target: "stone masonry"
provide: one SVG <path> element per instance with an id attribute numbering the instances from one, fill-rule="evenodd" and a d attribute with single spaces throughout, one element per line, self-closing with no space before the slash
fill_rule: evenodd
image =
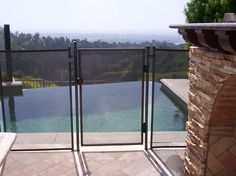
<path id="1" fill-rule="evenodd" d="M 201 49 L 193 46 L 190 50 L 189 75 L 190 85 L 188 110 L 189 112 L 187 126 L 186 124 L 187 132 L 186 139 L 187 147 L 185 153 L 185 159 L 184 163 L 185 167 L 185 176 L 222 175 L 232 176 L 236 174 L 236 55 L 228 54 Z"/>

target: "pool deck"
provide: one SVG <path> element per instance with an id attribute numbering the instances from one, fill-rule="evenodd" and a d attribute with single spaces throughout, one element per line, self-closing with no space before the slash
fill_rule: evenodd
<path id="1" fill-rule="evenodd" d="M 183 104 L 187 105 L 189 100 L 188 92 L 189 88 L 189 80 L 187 79 L 162 79 L 160 80 L 161 84 L 161 89 L 168 92 L 170 94 L 176 98 L 180 101 L 182 101 Z"/>
<path id="2" fill-rule="evenodd" d="M 56 151 L 58 152 L 11 152 L 8 157 L 5 170 L 4 171 L 4 176 L 159 176 L 164 175 L 161 169 L 157 166 L 150 160 L 150 156 L 144 151 L 136 151 L 100 152 L 68 152 L 64 151 L 62 152 Z"/>
<path id="3" fill-rule="evenodd" d="M 184 140 L 186 132 L 184 131 L 168 131 L 164 132 L 153 132 L 153 146 L 169 146 L 171 147 L 166 149 L 154 148 L 152 152 L 151 150 L 145 151 L 143 145 L 125 146 L 110 146 L 90 147 L 81 147 L 79 152 L 74 151 L 74 152 L 58 150 L 56 151 L 11 151 L 8 157 L 4 174 L 6 176 L 19 176 L 23 175 L 40 176 L 48 175 L 53 176 L 78 176 L 82 175 L 89 176 L 108 176 L 112 175 L 135 176 L 149 176 L 167 175 L 167 173 L 172 173 L 177 176 L 182 176 L 183 170 L 183 161 L 184 147 L 177 149 L 170 146 L 185 146 Z M 12 149 L 38 149 L 42 148 L 46 149 L 71 147 L 71 133 L 17 133 L 17 139 Z M 140 132 L 119 132 L 99 133 L 84 133 L 87 142 L 100 143 L 115 142 L 119 141 L 126 142 L 140 140 Z"/>
<path id="4" fill-rule="evenodd" d="M 172 148 L 172 146 L 186 146 L 185 139 L 186 131 L 167 131 L 163 132 L 153 132 L 153 146 L 169 146 L 169 148 L 154 148 L 153 151 L 157 156 L 158 163 L 154 162 L 149 152 L 144 150 L 144 146 L 128 146 L 131 147 L 124 150 L 121 146 L 111 149 L 111 146 L 99 150 L 98 148 L 91 148 L 87 150 L 84 148 L 80 148 L 80 152 L 58 151 L 34 152 L 14 151 L 10 152 L 7 162 L 4 174 L 6 176 L 19 176 L 23 175 L 40 176 L 48 175 L 53 176 L 75 176 L 84 175 L 89 176 L 94 175 L 98 176 L 119 175 L 129 176 L 166 175 L 166 171 L 170 172 L 174 175 L 179 176 L 183 176 L 183 167 L 184 147 L 178 149 L 176 148 Z M 13 149 L 17 150 L 32 149 L 71 148 L 71 133 L 17 133 L 17 137 Z M 138 142 L 141 140 L 140 132 L 130 132 L 88 133 L 84 132 L 84 141 L 89 144 L 110 143 L 123 142 L 121 143 Z M 162 89 L 166 90 L 168 94 L 182 101 L 186 108 L 188 101 L 188 88 L 189 90 L 188 80 L 182 79 L 162 79 L 161 82 Z M 76 135 L 74 133 L 74 139 L 76 139 Z"/>

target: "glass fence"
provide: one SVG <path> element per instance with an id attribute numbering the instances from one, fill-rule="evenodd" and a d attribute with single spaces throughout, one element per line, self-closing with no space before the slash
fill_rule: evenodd
<path id="1" fill-rule="evenodd" d="M 142 136 L 141 127 L 143 119 L 142 99 L 144 90 L 143 89 L 144 82 L 143 75 L 144 49 L 79 49 L 80 74 L 83 80 L 83 85 L 81 86 L 82 92 L 82 99 L 81 103 L 82 117 L 80 118 L 81 124 L 81 133 L 82 145 L 95 145 L 118 144 L 142 144 Z"/>
<path id="2" fill-rule="evenodd" d="M 154 152 L 166 166 L 174 175 L 183 175 L 183 165 L 185 142 L 185 127 L 187 119 L 188 84 L 187 76 L 188 68 L 188 63 L 189 59 L 187 50 L 155 49 L 153 59 L 150 60 L 151 64 L 150 74 L 153 81 L 152 84 L 153 91 L 152 98 L 152 105 L 153 109 L 151 110 L 152 126 L 153 132 L 151 138 L 151 145 Z"/>
<path id="3" fill-rule="evenodd" d="M 0 128 L 5 128 L 5 132 L 13 132 L 17 133 L 17 139 L 12 149 L 25 149 L 48 148 L 52 149 L 65 148 L 71 148 L 71 130 L 70 107 L 69 76 L 68 52 L 67 48 L 62 50 L 52 50 L 32 51 L 28 50 L 20 51 L 12 51 L 11 53 L 13 76 L 13 83 L 8 83 L 5 58 L 3 52 L 0 58 L 1 63 L 5 112 L 5 126 Z"/>
<path id="4" fill-rule="evenodd" d="M 34 148 L 71 148 L 73 138 L 70 132 L 77 132 L 82 146 L 97 145 L 121 145 L 142 144 L 145 140 L 143 131 L 145 127 L 145 101 L 148 97 L 148 133 L 150 136 L 151 146 L 156 153 L 164 148 L 173 147 L 184 147 L 185 124 L 187 119 L 187 110 L 186 97 L 181 96 L 181 93 L 186 94 L 188 83 L 187 84 L 188 50 L 155 49 L 152 56 L 148 56 L 144 48 L 136 49 L 84 49 L 80 48 L 78 50 L 78 75 L 75 75 L 74 65 L 68 64 L 68 50 L 36 50 L 12 51 L 11 53 L 14 84 L 7 84 L 7 72 L 5 58 L 6 51 L 0 51 L 0 60 L 3 85 L 3 91 L 2 102 L 5 107 L 3 114 L 1 105 L 0 131 L 14 132 L 19 133 L 14 148 L 19 149 L 23 147 L 27 149 Z M 76 86 L 71 86 L 76 76 L 79 80 L 78 93 L 76 93 Z M 145 64 L 149 57 L 149 79 L 147 79 Z M 78 106 L 75 106 L 76 99 L 78 99 Z M 76 119 L 76 112 L 78 112 L 78 119 Z M 149 92 L 148 96 L 146 96 L 147 89 Z M 78 121 L 78 127 L 74 122 Z M 150 85 L 148 90 L 146 85 Z"/>

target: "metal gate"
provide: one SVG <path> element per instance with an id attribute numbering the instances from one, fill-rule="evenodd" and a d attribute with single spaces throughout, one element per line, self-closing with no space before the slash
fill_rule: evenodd
<path id="1" fill-rule="evenodd" d="M 76 136 L 77 146 L 97 146 L 120 145 L 143 145 L 145 142 L 145 148 L 147 148 L 147 136 L 148 106 L 148 58 L 144 48 L 129 49 L 125 48 L 119 48 L 105 49 L 99 48 L 93 49 L 77 48 L 75 40 L 74 45 L 74 64 L 75 94 Z"/>

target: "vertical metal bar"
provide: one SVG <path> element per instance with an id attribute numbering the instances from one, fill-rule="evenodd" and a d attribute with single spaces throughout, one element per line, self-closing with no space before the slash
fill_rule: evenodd
<path id="1" fill-rule="evenodd" d="M 154 118 L 154 102 L 155 86 L 155 46 L 153 46 L 152 49 L 152 93 L 151 108 L 151 133 L 150 146 L 151 150 L 153 146 L 153 144 L 152 146 L 153 142 L 153 134 Z"/>
<path id="2" fill-rule="evenodd" d="M 69 93 L 70 109 L 70 120 L 71 136 L 71 146 L 73 152 L 74 150 L 74 143 L 73 128 L 73 109 L 72 94 L 72 83 L 71 68 L 71 49 L 72 48 L 68 47 L 68 63 L 69 79 Z"/>
<path id="3" fill-rule="evenodd" d="M 142 80 L 141 95 L 141 125 L 140 123 L 141 127 L 141 142 L 143 145 L 143 133 L 142 129 L 144 121 L 144 78 L 145 72 L 144 74 L 144 69 L 142 69 Z M 145 50 L 143 50 L 142 55 L 142 65 L 146 64 L 145 63 Z"/>
<path id="4" fill-rule="evenodd" d="M 78 52 L 78 58 L 79 74 L 79 80 L 80 78 L 79 85 L 79 94 L 80 102 L 79 100 L 80 104 L 80 134 L 81 146 L 83 146 L 83 108 L 82 103 L 83 105 L 82 98 L 83 94 L 82 93 L 82 88 L 83 80 L 82 76 L 81 63 L 81 53 L 79 49 Z"/>
<path id="5" fill-rule="evenodd" d="M 77 69 L 78 64 L 77 59 L 78 59 L 77 54 L 77 44 L 76 40 L 73 40 L 74 48 L 74 73 L 75 89 L 75 100 L 76 116 L 76 146 L 78 152 L 79 150 L 79 119 L 78 115 L 79 117 L 78 113 L 79 115 L 78 108 L 78 76 L 77 78 L 78 74 L 78 67 Z"/>
<path id="6" fill-rule="evenodd" d="M 5 56 L 6 60 L 7 76 L 7 80 L 12 82 L 12 66 L 11 51 L 10 53 L 11 49 L 11 43 L 10 30 L 10 26 L 6 24 L 4 25 L 4 29 L 5 45 L 5 50 L 7 51 Z"/>
<path id="7" fill-rule="evenodd" d="M 149 59 L 150 51 L 150 47 L 147 47 L 146 50 L 146 56 L 145 65 L 147 65 L 147 70 L 145 74 L 146 82 L 145 102 L 145 121 L 147 127 L 148 124 L 148 104 L 149 88 L 149 68 L 148 70 L 149 64 Z M 145 133 L 145 150 L 149 149 L 148 148 L 148 128 Z"/>
<path id="8" fill-rule="evenodd" d="M 0 67 L 0 84 L 1 98 L 1 106 L 2 110 L 3 124 L 3 131 L 6 132 L 7 131 L 6 128 L 6 118 L 5 111 L 4 98 L 4 94 L 2 82 L 2 77 L 1 64 Z"/>

